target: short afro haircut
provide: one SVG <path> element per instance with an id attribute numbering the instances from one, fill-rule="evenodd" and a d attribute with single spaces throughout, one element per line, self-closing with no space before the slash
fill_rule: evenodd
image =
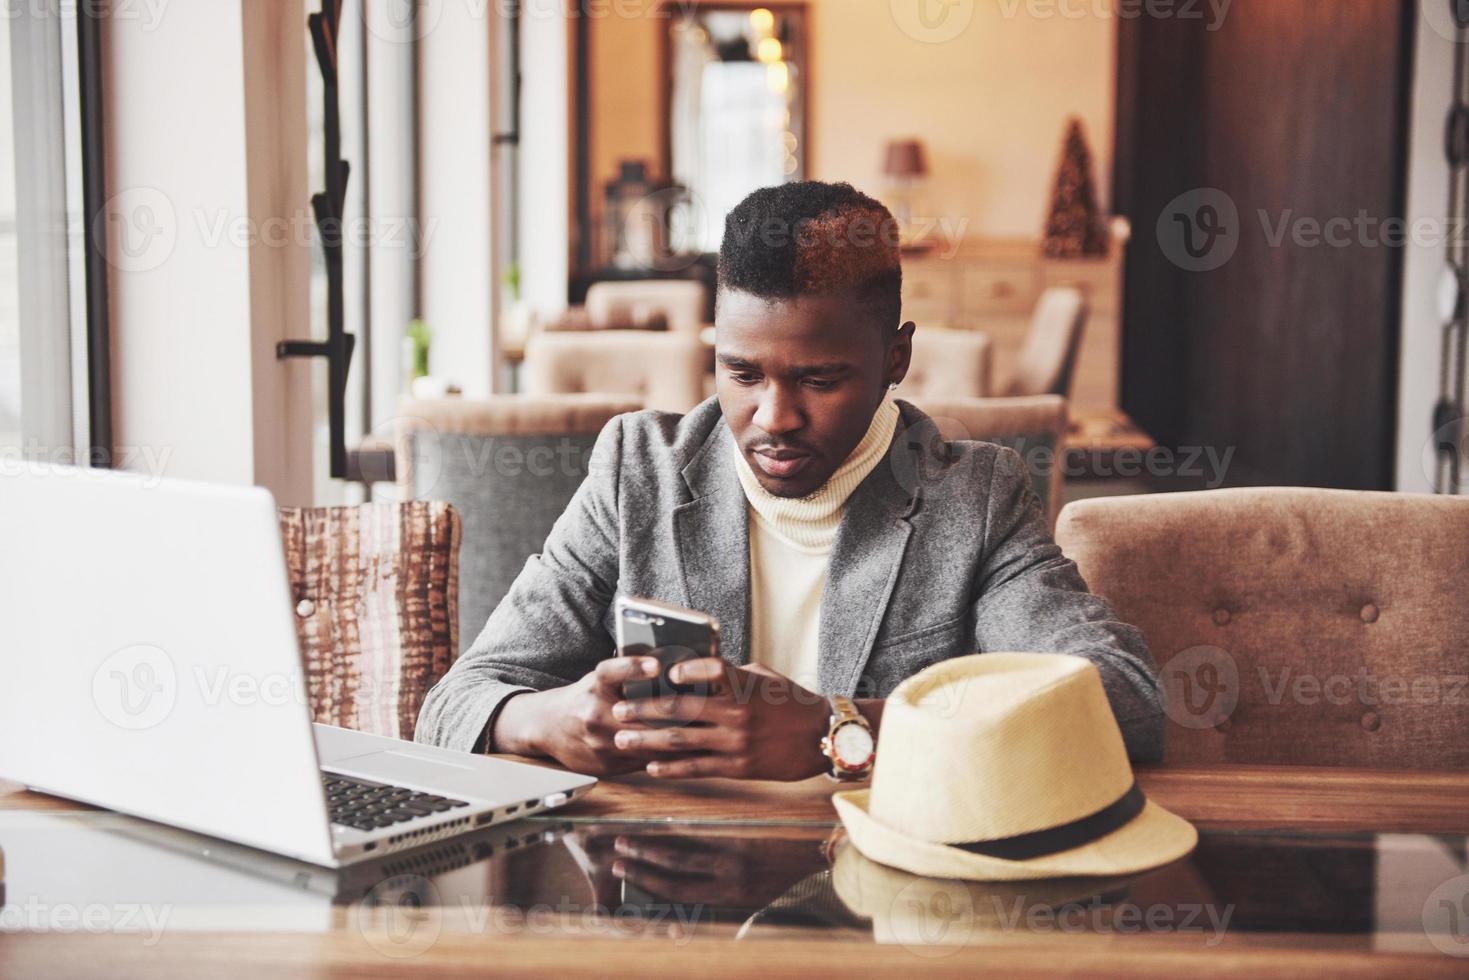
<path id="1" fill-rule="evenodd" d="M 885 206 L 844 182 L 796 181 L 753 191 L 728 214 L 718 262 L 718 289 L 742 291 L 766 299 L 781 299 L 853 289 L 871 306 L 885 328 L 896 332 L 901 316 L 901 272 L 896 221 Z"/>

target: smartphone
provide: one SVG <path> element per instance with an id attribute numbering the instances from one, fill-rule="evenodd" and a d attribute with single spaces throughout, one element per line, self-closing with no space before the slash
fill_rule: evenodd
<path id="1" fill-rule="evenodd" d="M 676 684 L 668 678 L 669 668 L 681 661 L 719 656 L 719 625 L 715 618 L 703 613 L 654 600 L 619 596 L 615 603 L 616 640 L 619 656 L 652 656 L 659 660 L 662 668 L 657 678 L 630 682 L 624 685 L 624 696 L 633 699 L 680 693 L 699 693 L 704 684 Z"/>

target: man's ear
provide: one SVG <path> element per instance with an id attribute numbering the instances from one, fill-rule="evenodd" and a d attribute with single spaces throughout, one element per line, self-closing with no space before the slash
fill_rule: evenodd
<path id="1" fill-rule="evenodd" d="M 911 360 L 913 338 L 916 331 L 916 324 L 912 321 L 907 321 L 900 326 L 889 346 L 888 356 L 889 360 L 887 378 L 890 384 L 901 383 L 907 375 Z"/>

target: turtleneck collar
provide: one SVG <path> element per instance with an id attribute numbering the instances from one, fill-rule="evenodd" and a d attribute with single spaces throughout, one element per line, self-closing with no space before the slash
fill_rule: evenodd
<path id="1" fill-rule="evenodd" d="M 730 451 L 734 453 L 738 477 L 754 517 L 764 526 L 785 538 L 796 547 L 813 551 L 829 551 L 834 541 L 845 504 L 850 495 L 884 457 L 891 443 L 900 415 L 899 409 L 891 397 L 885 396 L 875 413 L 863 438 L 829 480 L 813 493 L 801 498 L 779 497 L 762 488 L 731 434 Z"/>

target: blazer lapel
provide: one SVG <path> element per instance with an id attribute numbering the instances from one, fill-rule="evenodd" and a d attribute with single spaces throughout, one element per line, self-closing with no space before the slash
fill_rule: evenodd
<path id="1" fill-rule="evenodd" d="M 681 472 L 693 499 L 673 509 L 674 544 L 687 607 L 716 616 L 720 625 L 720 651 L 725 660 L 740 667 L 748 663 L 749 565 L 748 519 L 745 498 L 735 471 L 726 426 L 722 421 L 712 430 L 702 449 Z"/>
<path id="2" fill-rule="evenodd" d="M 900 422 L 891 450 L 849 497 L 833 549 L 820 609 L 818 677 L 824 694 L 855 696 L 860 675 L 868 660 L 895 586 L 912 528 L 908 519 L 918 504 L 918 497 L 905 491 L 895 475 L 901 468 L 892 454 L 905 452 L 904 422 Z"/>

